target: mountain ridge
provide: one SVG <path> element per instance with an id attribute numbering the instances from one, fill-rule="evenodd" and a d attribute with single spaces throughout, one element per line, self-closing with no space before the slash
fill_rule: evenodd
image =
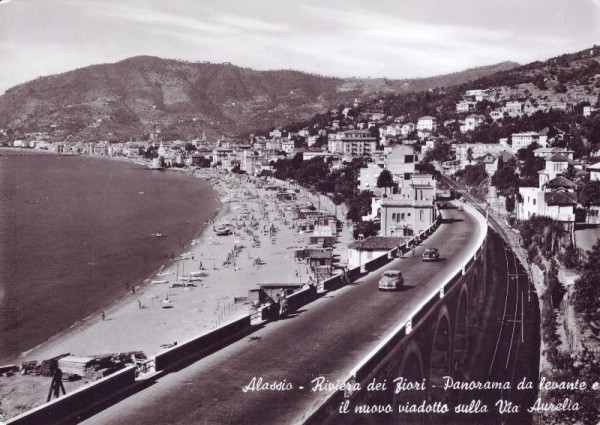
<path id="1" fill-rule="evenodd" d="M 514 68 L 519 64 L 506 62 L 439 76 L 401 80 L 328 77 L 291 70 L 273 70 L 259 71 L 226 63 L 192 62 L 148 56 L 136 56 L 113 63 L 93 65 L 58 74 L 43 77 L 9 88 L 0 98 L 0 126 L 13 137 L 35 132 L 47 133 L 49 139 L 74 141 L 148 139 L 151 135 L 163 139 L 186 139 L 198 137 L 204 132 L 210 136 L 237 136 L 255 130 L 307 118 L 316 113 L 355 99 L 363 101 L 378 95 L 403 91 L 416 91 L 471 81 L 479 77 Z"/>

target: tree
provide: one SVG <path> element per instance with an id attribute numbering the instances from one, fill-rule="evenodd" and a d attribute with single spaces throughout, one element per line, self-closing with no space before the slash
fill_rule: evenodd
<path id="1" fill-rule="evenodd" d="M 510 195 L 506 197 L 505 205 L 506 209 L 506 211 L 511 215 L 515 208 L 515 197 Z"/>
<path id="2" fill-rule="evenodd" d="M 496 187 L 499 191 L 506 192 L 512 190 L 513 193 L 517 191 L 518 183 L 518 176 L 515 172 L 511 166 L 504 166 L 496 171 L 492 177 L 491 184 Z"/>
<path id="3" fill-rule="evenodd" d="M 479 185 L 482 181 L 487 179 L 487 174 L 484 167 L 482 163 L 478 163 L 474 165 L 469 165 L 455 174 L 457 177 L 461 177 L 463 182 L 465 185 L 474 187 Z"/>
<path id="4" fill-rule="evenodd" d="M 144 153 L 144 157 L 147 159 L 151 159 L 159 157 L 158 156 L 158 147 L 152 146 L 151 146 L 147 148 L 147 149 Z"/>
<path id="5" fill-rule="evenodd" d="M 588 254 L 588 258 L 583 267 L 584 270 L 581 276 L 575 283 L 573 298 L 574 304 L 576 311 L 586 314 L 586 316 L 596 319 L 599 314 L 598 310 L 598 306 L 600 298 L 600 285 L 597 284 L 600 280 L 600 271 L 598 268 L 598 263 L 600 260 L 600 241 L 596 241 L 592 249 Z"/>
<path id="6" fill-rule="evenodd" d="M 585 208 L 589 209 L 591 205 L 600 205 L 600 181 L 593 180 L 589 182 L 583 186 L 579 193 L 579 201 Z"/>
<path id="7" fill-rule="evenodd" d="M 547 86 L 545 82 L 545 78 L 543 74 L 538 74 L 532 81 L 535 86 L 540 90 L 547 90 Z"/>
<path id="8" fill-rule="evenodd" d="M 346 218 L 356 222 L 361 221 L 363 216 L 368 215 L 371 211 L 371 200 L 373 196 L 373 193 L 369 191 L 362 191 L 354 198 L 346 201 L 347 211 Z"/>
<path id="9" fill-rule="evenodd" d="M 389 187 L 393 187 L 395 186 L 395 182 L 394 182 L 392 173 L 387 169 L 383 169 L 385 170 L 382 170 L 378 177 L 377 181 L 377 185 L 378 189 L 383 187 L 386 195 L 387 195 L 387 188 Z"/>
<path id="10" fill-rule="evenodd" d="M 573 166 L 569 164 L 565 170 L 562 174 L 565 178 L 569 180 L 574 182 L 577 178 L 577 174 L 578 170 Z"/>
<path id="11" fill-rule="evenodd" d="M 436 140 L 434 144 L 434 148 L 428 151 L 426 155 L 424 160 L 425 162 L 438 161 L 442 162 L 451 159 L 452 154 L 451 153 L 451 148 L 450 144 L 448 144 L 442 141 Z"/>
<path id="12" fill-rule="evenodd" d="M 371 236 L 376 236 L 380 229 L 380 224 L 372 221 L 362 221 L 355 224 L 353 232 L 353 236 L 355 240 L 358 238 L 361 233 L 365 239 Z"/>

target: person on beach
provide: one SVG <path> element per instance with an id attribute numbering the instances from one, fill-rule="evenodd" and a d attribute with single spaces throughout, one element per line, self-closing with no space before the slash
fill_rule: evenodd
<path id="1" fill-rule="evenodd" d="M 138 308 L 141 309 L 142 309 L 142 304 L 140 300 L 138 300 Z"/>
<path id="2" fill-rule="evenodd" d="M 105 321 L 106 318 L 104 310 L 103 312 L 102 310 L 101 315 L 102 321 Z"/>

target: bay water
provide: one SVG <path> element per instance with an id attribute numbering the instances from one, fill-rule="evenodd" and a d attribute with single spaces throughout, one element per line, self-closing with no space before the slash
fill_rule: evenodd
<path id="1" fill-rule="evenodd" d="M 167 261 L 167 257 L 180 253 L 214 215 L 219 204 L 209 183 L 182 172 L 148 170 L 132 163 L 98 158 L 45 155 L 21 157 L 2 154 L 0 158 L 0 364 L 15 360 L 19 354 L 33 348 L 82 319 L 109 305 L 130 291 L 132 286 L 140 284 Z"/>

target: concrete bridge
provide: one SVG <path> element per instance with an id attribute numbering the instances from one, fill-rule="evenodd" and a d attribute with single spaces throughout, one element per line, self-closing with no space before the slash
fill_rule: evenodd
<path id="1" fill-rule="evenodd" d="M 460 397 L 451 400 L 453 392 L 444 390 L 444 377 L 465 378 L 470 375 L 470 358 L 477 352 L 478 340 L 485 314 L 489 278 L 487 264 L 489 258 L 494 256 L 493 250 L 487 246 L 487 237 L 482 239 L 480 244 L 474 246 L 472 255 L 457 272 L 439 285 L 437 292 L 424 301 L 405 322 L 401 324 L 360 363 L 351 371 L 346 381 L 351 384 L 358 383 L 362 390 L 338 392 L 326 403 L 319 407 L 306 422 L 315 424 L 334 423 L 388 423 L 420 423 L 432 423 L 438 418 L 440 422 L 448 423 L 448 415 L 432 414 L 409 415 L 399 412 L 396 406 L 406 404 L 420 405 L 424 401 L 433 407 L 435 402 L 448 403 L 460 401 Z M 348 406 L 393 406 L 393 413 L 358 415 L 340 413 L 338 408 L 348 400 Z M 388 391 L 368 390 L 370 383 L 386 384 Z M 381 421 L 385 415 L 387 420 Z"/>

